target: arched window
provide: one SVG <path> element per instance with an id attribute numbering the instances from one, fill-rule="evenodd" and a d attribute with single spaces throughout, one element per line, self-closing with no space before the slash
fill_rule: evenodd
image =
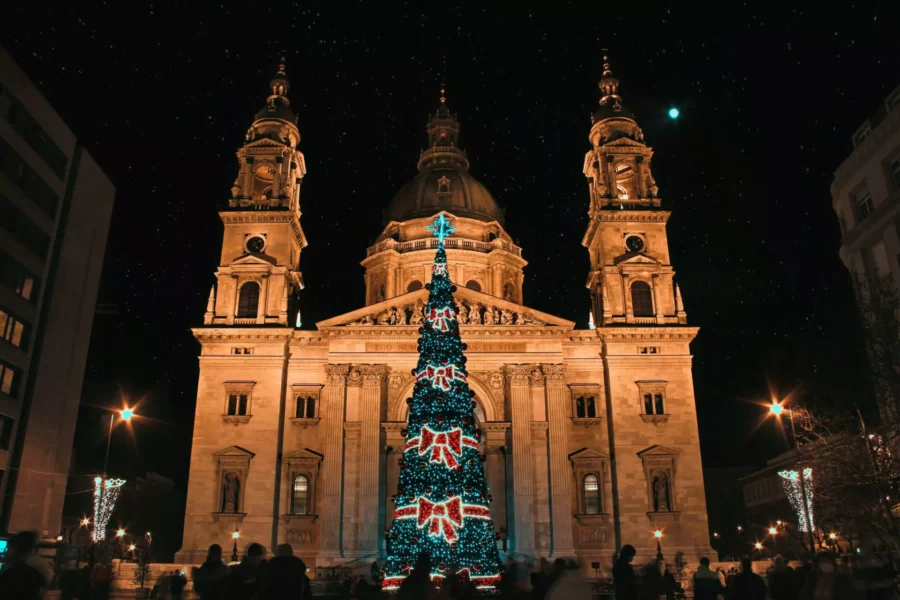
<path id="1" fill-rule="evenodd" d="M 584 418 L 586 413 L 585 410 L 585 399 L 582 397 L 578 397 L 576 400 L 576 418 Z"/>
<path id="2" fill-rule="evenodd" d="M 307 515 L 309 512 L 309 480 L 307 476 L 301 474 L 294 477 L 292 492 L 292 514 L 297 515 Z"/>
<path id="3" fill-rule="evenodd" d="M 597 476 L 593 474 L 586 474 L 583 479 L 583 492 L 584 510 L 585 514 L 599 514 L 601 506 L 600 501 L 600 490 Z"/>
<path id="4" fill-rule="evenodd" d="M 596 418 L 596 411 L 595 400 L 593 396 L 587 397 L 587 418 Z"/>
<path id="5" fill-rule="evenodd" d="M 654 414 L 653 411 L 654 408 L 653 403 L 653 399 L 651 394 L 648 393 L 643 395 L 644 407 L 644 414 L 650 415 Z"/>
<path id="6" fill-rule="evenodd" d="M 655 414 L 660 415 L 665 415 L 664 405 L 664 401 L 662 393 L 656 393 L 654 397 L 655 405 Z"/>
<path id="7" fill-rule="evenodd" d="M 260 290 L 259 285 L 255 282 L 247 282 L 241 287 L 239 297 L 237 316 L 239 318 L 253 318 L 257 317 Z"/>
<path id="8" fill-rule="evenodd" d="M 410 281 L 407 287 L 407 292 L 413 292 L 422 289 L 423 285 L 421 281 L 417 280 L 412 280 L 414 281 Z"/>
<path id="9" fill-rule="evenodd" d="M 483 291 L 482 290 L 481 285 L 475 280 L 471 280 L 466 283 L 466 288 L 479 292 Z"/>
<path id="10" fill-rule="evenodd" d="M 642 317 L 653 316 L 653 312 L 652 291 L 650 285 L 643 281 L 635 281 L 631 286 L 631 291 L 633 315 L 637 317 Z"/>

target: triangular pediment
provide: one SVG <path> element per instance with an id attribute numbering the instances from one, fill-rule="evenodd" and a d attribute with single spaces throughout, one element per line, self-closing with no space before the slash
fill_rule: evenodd
<path id="1" fill-rule="evenodd" d="M 519 304 L 459 286 L 454 294 L 454 298 L 458 306 L 464 307 L 468 315 L 474 307 L 480 313 L 481 323 L 472 324 L 466 316 L 461 326 L 504 327 L 556 327 L 570 329 L 574 328 L 574 322 Z M 411 311 L 416 305 L 423 306 L 427 303 L 429 292 L 423 289 L 397 296 L 317 323 L 319 330 L 335 327 L 380 326 L 399 326 L 420 327 L 419 323 L 411 323 Z M 487 310 L 496 311 L 499 316 L 497 323 L 490 322 L 483 313 Z"/>
<path id="2" fill-rule="evenodd" d="M 256 454 L 239 446 L 231 446 L 213 453 L 213 456 L 218 457 L 242 457 L 253 458 Z"/>
<path id="3" fill-rule="evenodd" d="M 247 254 L 238 258 L 230 263 L 230 266 L 269 266 L 277 264 L 277 261 L 273 258 L 264 254 Z"/>
<path id="4" fill-rule="evenodd" d="M 613 141 L 603 144 L 603 148 L 614 147 L 635 147 L 644 148 L 647 146 L 645 144 L 634 140 L 627 137 L 622 137 Z"/>
<path id="5" fill-rule="evenodd" d="M 306 459 L 320 461 L 325 457 L 317 452 L 305 448 L 293 451 L 284 455 L 284 458 L 290 460 L 299 460 Z"/>
<path id="6" fill-rule="evenodd" d="M 252 148 L 264 148 L 283 149 L 289 146 L 266 137 L 262 137 L 244 145 L 243 148 L 247 149 Z"/>
<path id="7" fill-rule="evenodd" d="M 608 455 L 600 452 L 591 448 L 583 448 L 570 454 L 569 455 L 569 459 L 573 461 L 581 459 L 609 459 Z"/>
<path id="8" fill-rule="evenodd" d="M 653 257 L 643 252 L 630 252 L 616 258 L 613 264 L 622 265 L 659 265 L 662 263 Z"/>
<path id="9" fill-rule="evenodd" d="M 643 459 L 644 458 L 659 456 L 664 456 L 668 457 L 680 455 L 681 453 L 679 450 L 670 448 L 660 445 L 654 445 L 636 454 Z"/>

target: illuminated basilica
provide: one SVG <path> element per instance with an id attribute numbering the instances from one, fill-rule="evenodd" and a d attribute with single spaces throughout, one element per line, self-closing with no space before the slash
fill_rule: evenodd
<path id="1" fill-rule="evenodd" d="M 417 338 L 437 241 L 426 228 L 442 212 L 457 230 L 446 244 L 473 391 L 499 546 L 506 556 L 525 561 L 576 557 L 585 568 L 598 561 L 607 569 L 614 553 L 627 542 L 646 558 L 656 554 L 656 531 L 661 531 L 667 557 L 680 550 L 693 557 L 710 552 L 689 345 L 698 329 L 688 326 L 668 248 L 665 211 L 652 173 L 652 151 L 632 113 L 624 105 L 609 65 L 605 63 L 584 162 L 589 220 L 582 242 L 590 257 L 591 329 L 576 329 L 574 322 L 527 307 L 523 285 L 524 251 L 513 243 L 495 198 L 470 172 L 469 155 L 458 145 L 459 123 L 443 97 L 426 125 L 428 145 L 419 158 L 417 175 L 402 186 L 388 206 L 382 232 L 364 254 L 365 306 L 315 324 L 314 330 L 296 328 L 295 294 L 304 287 L 299 265 L 307 243 L 301 223 L 300 188 L 307 171 L 296 118 L 289 101 L 289 83 L 283 61 L 237 155 L 239 169 L 229 198 L 219 213 L 225 228 L 221 257 L 201 327 L 192 330 L 202 347 L 183 543 L 175 561 L 198 564 L 212 542 L 229 549 L 236 534 L 242 546 L 255 540 L 270 549 L 287 541 L 310 566 L 367 567 L 384 553 L 404 441 L 402 436 L 417 357 Z"/>

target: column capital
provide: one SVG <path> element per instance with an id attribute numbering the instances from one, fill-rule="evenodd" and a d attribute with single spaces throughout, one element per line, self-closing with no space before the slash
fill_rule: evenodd
<path id="1" fill-rule="evenodd" d="M 527 386 L 529 383 L 529 374 L 532 369 L 531 365 L 523 364 L 509 364 L 504 367 L 505 372 L 509 381 L 511 386 Z"/>
<path id="2" fill-rule="evenodd" d="M 350 365 L 342 364 L 326 364 L 326 372 L 328 383 L 334 385 L 343 384 L 345 381 L 349 372 Z"/>
<path id="3" fill-rule="evenodd" d="M 350 368 L 349 374 L 347 380 L 347 386 L 358 387 L 362 386 L 362 376 L 360 370 L 355 366 Z"/>
<path id="4" fill-rule="evenodd" d="M 542 364 L 541 367 L 545 378 L 548 384 L 555 385 L 564 385 L 565 364 Z"/>
<path id="5" fill-rule="evenodd" d="M 386 375 L 390 370 L 387 365 L 379 364 L 375 365 L 367 364 L 359 365 L 359 371 L 362 377 L 363 385 L 368 386 L 377 386 L 383 382 Z"/>

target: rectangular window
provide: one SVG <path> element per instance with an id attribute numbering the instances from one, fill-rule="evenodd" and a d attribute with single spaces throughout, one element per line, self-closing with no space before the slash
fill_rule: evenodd
<path id="1" fill-rule="evenodd" d="M 237 414 L 237 403 L 238 399 L 237 395 L 233 394 L 229 395 L 228 399 L 227 414 L 233 416 Z"/>
<path id="2" fill-rule="evenodd" d="M 51 218 L 55 217 L 59 198 L 55 191 L 35 172 L 25 162 L 6 141 L 0 138 L 0 172 L 13 182 Z"/>
<path id="3" fill-rule="evenodd" d="M 0 361 L 0 391 L 13 397 L 16 393 L 20 377 L 20 371 L 14 367 Z"/>
<path id="4" fill-rule="evenodd" d="M 50 236 L 35 224 L 6 197 L 0 194 L 0 225 L 16 240 L 40 258 L 45 260 L 50 244 Z"/>
<path id="5" fill-rule="evenodd" d="M 855 199 L 857 208 L 858 221 L 861 222 L 873 212 L 874 208 L 873 202 L 870 194 L 866 191 L 862 191 Z"/>
<path id="6" fill-rule="evenodd" d="M 2 308 L 0 308 L 0 338 L 18 347 L 25 348 L 27 345 L 27 325 Z"/>
<path id="7" fill-rule="evenodd" d="M 238 409 L 238 416 L 245 416 L 249 413 L 247 411 L 248 409 L 248 397 L 246 394 L 242 394 L 239 396 Z"/>
<path id="8" fill-rule="evenodd" d="M 4 87 L 0 85 L 0 117 L 4 118 L 12 127 L 35 151 L 61 180 L 64 179 L 68 160 L 67 156 L 36 121 L 20 102 Z"/>
<path id="9" fill-rule="evenodd" d="M 0 284 L 14 291 L 27 300 L 36 302 L 37 298 L 39 279 L 31 273 L 17 261 L 3 251 L 0 251 Z"/>
<path id="10" fill-rule="evenodd" d="M 893 185 L 894 189 L 900 190 L 900 157 L 891 162 L 888 168 L 890 180 Z"/>
<path id="11" fill-rule="evenodd" d="M 0 450 L 8 450 L 10 447 L 13 429 L 14 419 L 5 415 L 0 415 Z"/>

